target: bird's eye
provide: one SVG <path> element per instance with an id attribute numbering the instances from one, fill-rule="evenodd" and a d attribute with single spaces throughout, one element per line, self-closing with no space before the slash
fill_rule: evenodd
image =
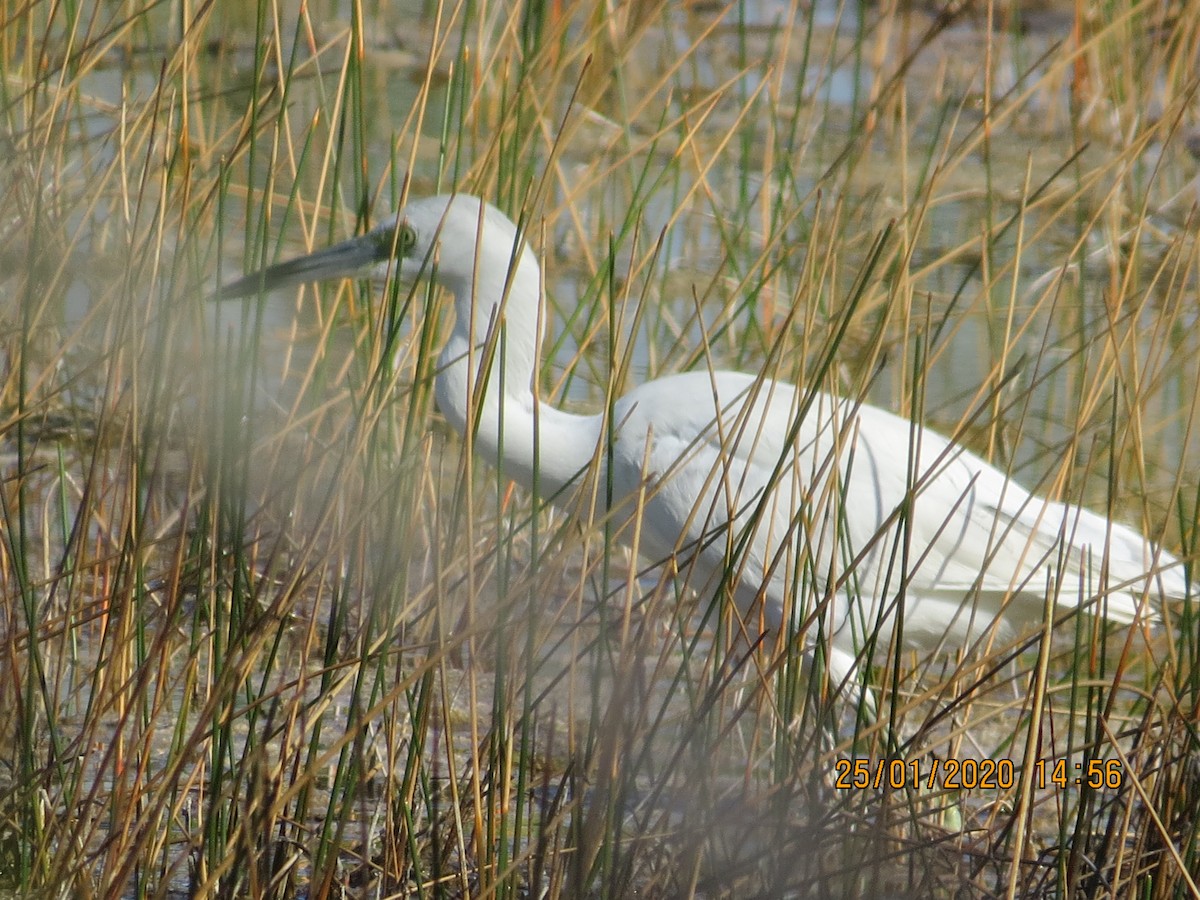
<path id="1" fill-rule="evenodd" d="M 417 237 L 415 230 L 407 223 L 401 223 L 397 228 L 397 235 L 396 244 L 398 253 L 402 255 L 405 254 L 413 248 L 416 243 Z"/>
<path id="2" fill-rule="evenodd" d="M 390 228 L 385 228 L 375 232 L 376 254 L 377 258 L 381 260 L 397 257 L 405 257 L 415 245 L 417 237 L 415 230 L 406 222 L 401 222 Z"/>

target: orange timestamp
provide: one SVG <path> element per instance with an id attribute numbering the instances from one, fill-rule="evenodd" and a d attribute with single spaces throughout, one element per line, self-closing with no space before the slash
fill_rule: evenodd
<path id="1" fill-rule="evenodd" d="M 843 758 L 835 761 L 834 788 L 842 790 L 890 789 L 899 790 L 912 788 L 962 790 L 988 789 L 1010 790 L 1018 786 L 1019 770 L 1013 760 L 1005 758 L 926 760 Z M 1065 759 L 1049 760 L 1038 759 L 1032 767 L 1033 784 L 1037 789 L 1076 787 L 1119 789 L 1123 785 L 1125 772 L 1120 760 L 1095 759 L 1072 763 Z"/>
<path id="2" fill-rule="evenodd" d="M 1095 790 L 1106 788 L 1116 790 L 1124 786 L 1125 770 L 1123 762 L 1119 759 L 1105 759 L 1093 758 L 1082 761 L 1071 762 L 1062 757 L 1054 760 L 1038 759 L 1033 766 L 1034 783 L 1038 788 L 1055 787 L 1062 789 L 1069 787 L 1085 787 Z"/>

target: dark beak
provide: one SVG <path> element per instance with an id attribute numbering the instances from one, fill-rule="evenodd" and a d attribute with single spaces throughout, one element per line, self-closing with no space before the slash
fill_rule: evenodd
<path id="1" fill-rule="evenodd" d="M 391 257 L 391 240 L 384 240 L 381 231 L 374 231 L 308 255 L 275 264 L 231 282 L 218 289 L 209 299 L 216 300 L 228 300 L 260 295 L 277 289 L 301 284 L 367 274 L 373 266 Z"/>

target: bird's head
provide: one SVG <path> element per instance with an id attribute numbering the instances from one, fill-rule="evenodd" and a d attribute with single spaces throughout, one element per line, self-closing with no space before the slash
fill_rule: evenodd
<path id="1" fill-rule="evenodd" d="M 405 206 L 394 218 L 363 235 L 301 257 L 274 264 L 219 288 L 213 299 L 224 300 L 246 297 L 300 284 L 344 278 L 397 276 L 407 281 L 434 277 L 462 297 L 478 288 L 476 273 L 487 273 L 489 283 L 498 282 L 502 286 L 510 270 L 517 276 L 537 278 L 537 265 L 530 250 L 519 246 L 517 228 L 501 211 L 475 196 L 458 194 L 416 199 Z"/>

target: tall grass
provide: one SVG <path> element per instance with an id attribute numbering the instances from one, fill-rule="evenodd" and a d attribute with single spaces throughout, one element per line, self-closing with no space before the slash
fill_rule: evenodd
<path id="1" fill-rule="evenodd" d="M 544 261 L 549 303 L 542 395 L 594 411 L 635 382 L 684 368 L 739 367 L 880 404 L 933 424 L 1041 492 L 1106 511 L 1195 563 L 1200 486 L 1195 165 L 1182 138 L 1194 124 L 1198 9 L 1186 1 L 1173 19 L 1149 3 L 1066 4 L 1048 26 L 987 4 L 983 18 L 928 15 L 903 4 L 790 6 L 768 21 L 753 5 L 677 10 L 674 4 L 388 4 L 325 5 L 0 3 L 0 676 L 0 891 L 75 895 L 360 896 L 1196 895 L 1198 628 L 1193 601 L 1173 607 L 1161 632 L 1106 630 L 1090 617 L 957 658 L 890 655 L 870 676 L 882 688 L 879 720 L 849 714 L 782 640 L 748 648 L 721 594 L 628 553 L 599 522 L 591 531 L 480 465 L 440 422 L 431 401 L 444 298 L 424 288 L 343 284 L 238 306 L 205 301 L 221 279 L 375 224 L 410 194 L 457 189 L 489 196 L 520 222 Z M 835 761 L 853 756 L 930 767 L 945 760 L 1014 759 L 1020 779 L 1007 789 L 835 790 Z M 1119 761 L 1120 786 L 1038 786 L 1036 761 Z"/>

